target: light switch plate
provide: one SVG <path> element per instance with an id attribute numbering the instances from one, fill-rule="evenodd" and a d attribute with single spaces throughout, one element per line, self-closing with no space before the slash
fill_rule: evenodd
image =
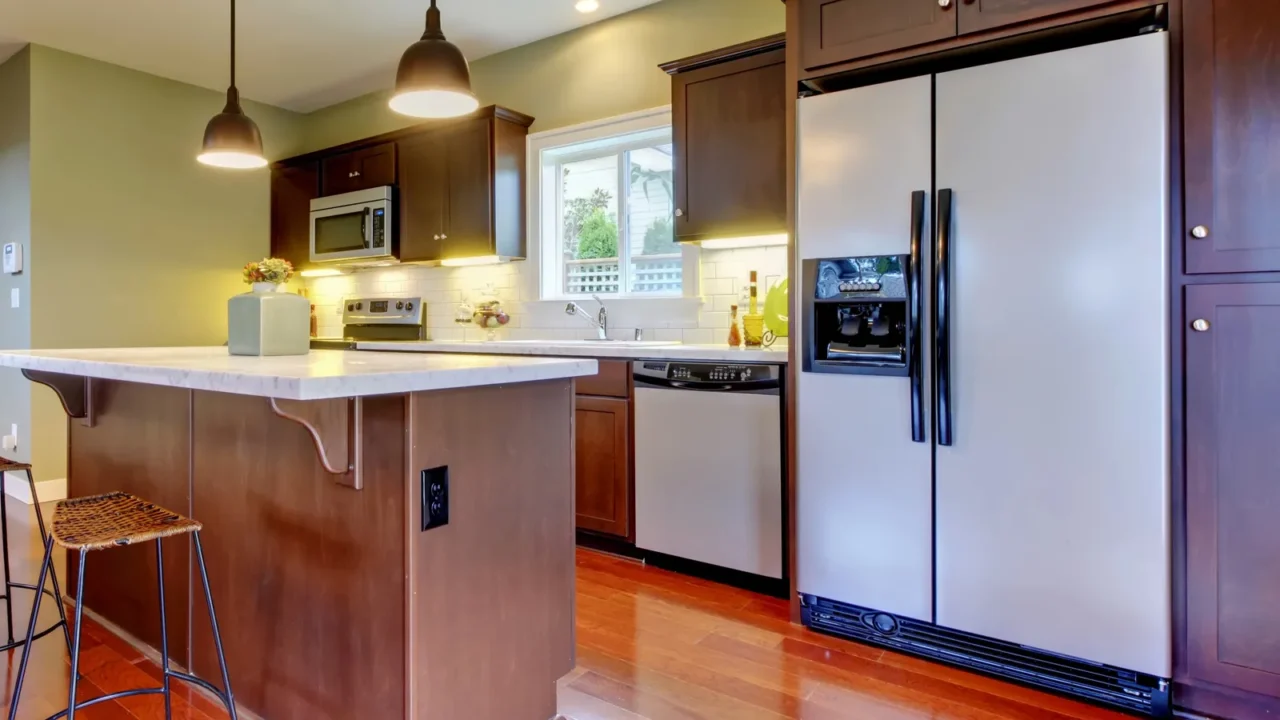
<path id="1" fill-rule="evenodd" d="M 23 259 L 22 246 L 20 243 L 12 242 L 3 245 L 2 252 L 2 265 L 3 273 L 8 274 L 16 274 L 22 272 Z"/>

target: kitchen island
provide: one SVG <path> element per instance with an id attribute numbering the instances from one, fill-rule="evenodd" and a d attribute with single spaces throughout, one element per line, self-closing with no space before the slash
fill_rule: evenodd
<path id="1" fill-rule="evenodd" d="M 80 496 L 122 489 L 202 521 L 208 568 L 237 703 L 266 720 L 401 718 L 420 720 L 544 720 L 556 714 L 556 680 L 573 668 L 573 378 L 596 373 L 595 360 L 324 351 L 296 357 L 231 357 L 224 348 L 147 348 L 0 352 L 0 367 L 13 367 L 57 392 L 69 417 L 69 495 Z M 146 646 L 160 645 L 154 550 L 141 546 L 89 554 L 83 598 L 87 610 Z M 164 540 L 169 642 L 172 659 L 204 678 L 217 679 L 218 665 L 186 537 Z"/>

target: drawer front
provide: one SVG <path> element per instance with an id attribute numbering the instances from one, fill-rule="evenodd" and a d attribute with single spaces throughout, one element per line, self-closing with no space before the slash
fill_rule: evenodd
<path id="1" fill-rule="evenodd" d="M 600 360 L 598 375 L 577 378 L 576 394 L 581 395 L 587 395 L 626 398 L 630 397 L 630 363 L 626 361 Z"/>

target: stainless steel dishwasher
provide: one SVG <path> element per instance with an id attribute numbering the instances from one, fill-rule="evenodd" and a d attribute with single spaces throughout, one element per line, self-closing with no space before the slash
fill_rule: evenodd
<path id="1" fill-rule="evenodd" d="M 635 484 L 636 546 L 640 549 L 767 578 L 783 579 L 783 428 L 782 373 L 778 365 L 645 361 L 632 363 L 635 392 Z"/>

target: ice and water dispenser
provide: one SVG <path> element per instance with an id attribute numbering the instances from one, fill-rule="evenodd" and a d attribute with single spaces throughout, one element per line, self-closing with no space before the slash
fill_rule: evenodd
<path id="1" fill-rule="evenodd" d="M 914 369 L 919 311 L 918 282 L 912 275 L 911 258 L 908 254 L 805 260 L 802 265 L 804 341 L 803 348 L 803 368 L 805 372 L 909 376 Z"/>

